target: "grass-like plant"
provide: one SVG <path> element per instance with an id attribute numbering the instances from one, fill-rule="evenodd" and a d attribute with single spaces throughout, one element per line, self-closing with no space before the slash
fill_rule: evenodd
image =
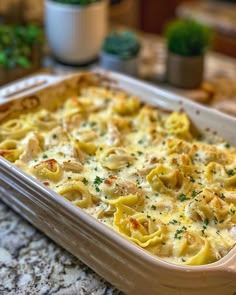
<path id="1" fill-rule="evenodd" d="M 32 49 L 34 45 L 41 44 L 43 40 L 42 29 L 37 26 L 33 25 L 24 26 L 16 25 L 12 26 L 4 25 L 0 25 L 0 67 L 2 67 L 9 70 L 14 68 L 18 66 L 25 68 L 31 67 L 31 61 Z"/>
<path id="2" fill-rule="evenodd" d="M 102 50 L 107 53 L 117 56 L 122 59 L 128 59 L 135 56 L 139 53 L 141 46 L 139 41 L 137 37 L 134 33 L 127 31 L 123 31 L 119 32 L 114 32 L 110 34 L 105 38 Z"/>
<path id="3" fill-rule="evenodd" d="M 186 56 L 198 56 L 204 54 L 209 44 L 210 40 L 210 30 L 205 26 L 193 20 L 174 20 L 168 24 L 166 31 L 167 45 L 169 52 L 179 55 Z"/>
<path id="4" fill-rule="evenodd" d="M 60 3 L 64 4 L 73 5 L 79 5 L 84 6 L 97 2 L 102 0 L 53 0 L 51 1 Z"/>

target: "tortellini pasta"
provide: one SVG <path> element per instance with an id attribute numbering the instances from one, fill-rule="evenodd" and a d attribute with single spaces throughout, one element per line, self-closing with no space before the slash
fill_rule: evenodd
<path id="1" fill-rule="evenodd" d="M 136 211 L 130 206 L 135 205 L 138 200 L 137 195 L 130 195 L 126 197 L 121 197 L 115 201 L 111 201 L 108 203 L 115 205 L 117 210 L 114 215 L 114 224 L 117 230 L 123 235 L 144 248 L 162 242 L 165 227 L 159 220 L 148 218 L 145 214 L 141 213 L 136 213 Z"/>
<path id="2" fill-rule="evenodd" d="M 215 261 L 217 259 L 214 256 L 209 242 L 208 239 L 201 237 L 200 236 L 193 233 L 187 232 L 189 231 L 184 231 L 181 236 L 181 239 L 180 236 L 176 239 L 175 240 L 173 249 L 174 253 L 175 256 L 182 257 L 184 264 L 189 265 L 198 265 L 207 264 Z"/>
<path id="3" fill-rule="evenodd" d="M 58 122 L 56 117 L 50 112 L 46 110 L 40 110 L 42 111 L 38 112 L 34 115 L 33 114 L 33 118 L 30 118 L 29 123 L 32 122 L 33 126 L 37 126 L 40 129 L 45 129 L 50 130 L 58 125 Z"/>
<path id="4" fill-rule="evenodd" d="M 50 160 L 43 161 L 33 167 L 33 173 L 41 179 L 47 180 L 56 181 L 60 180 L 62 178 L 62 174 L 63 172 L 61 167 L 59 163 L 54 159 L 48 159 Z"/>
<path id="5" fill-rule="evenodd" d="M 65 198 L 70 201 L 77 206 L 81 208 L 86 208 L 92 205 L 92 196 L 85 185 L 80 181 L 70 181 L 72 182 L 65 183 L 59 188 L 57 189 L 57 193 L 61 195 Z"/>
<path id="6" fill-rule="evenodd" d="M 188 193 L 191 187 L 190 181 L 186 178 L 182 172 L 177 169 L 172 169 L 168 167 L 161 165 L 157 165 L 157 167 L 150 172 L 147 176 L 147 180 L 154 191 L 159 192 L 165 194 L 172 194 L 176 195 L 176 193 Z"/>
<path id="7" fill-rule="evenodd" d="M 186 114 L 184 113 L 177 112 L 173 112 L 166 120 L 164 124 L 166 130 L 168 134 L 175 135 L 179 137 L 188 138 L 189 138 L 190 134 L 190 123 L 188 118 Z"/>
<path id="8" fill-rule="evenodd" d="M 13 139 L 17 140 L 23 138 L 31 129 L 31 127 L 22 119 L 12 119 L 8 121 L 7 121 L 1 125 L 0 132 L 0 140 L 9 139 Z"/>
<path id="9" fill-rule="evenodd" d="M 108 148 L 103 151 L 98 157 L 100 158 L 102 166 L 111 170 L 116 170 L 124 167 L 131 164 L 134 160 L 132 156 L 126 152 L 126 150 L 121 148 L 117 148 L 111 147 L 113 148 Z"/>
<path id="10" fill-rule="evenodd" d="M 16 140 L 12 140 L 8 139 L 10 140 L 5 140 L 1 143 L 0 144 L 0 155 L 7 159 L 7 160 L 11 162 L 15 162 L 19 157 L 23 150 L 22 148 L 18 146 L 18 142 Z"/>

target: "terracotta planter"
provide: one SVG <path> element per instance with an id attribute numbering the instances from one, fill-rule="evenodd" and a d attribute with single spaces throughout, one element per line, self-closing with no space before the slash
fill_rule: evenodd
<path id="1" fill-rule="evenodd" d="M 8 70 L 2 67 L 0 67 L 0 85 L 2 85 L 10 82 L 23 77 L 31 74 L 40 68 L 41 62 L 41 51 L 40 47 L 36 46 L 38 47 L 34 47 L 32 51 L 31 63 L 31 67 L 29 68 L 25 68 L 17 66 L 17 67 L 11 70 Z"/>
<path id="2" fill-rule="evenodd" d="M 131 76 L 136 76 L 138 72 L 138 55 L 128 59 L 122 59 L 118 57 L 115 55 L 109 54 L 105 52 L 101 52 L 100 57 L 100 66 L 105 69 L 117 72 L 121 72 Z"/>
<path id="3" fill-rule="evenodd" d="M 177 55 L 169 52 L 168 54 L 167 61 L 167 81 L 174 86 L 182 88 L 186 88 L 190 89 L 199 87 L 201 84 L 203 79 L 204 65 L 204 56 L 200 56 L 188 57 Z"/>
<path id="4" fill-rule="evenodd" d="M 46 0 L 45 5 L 45 23 L 48 42 L 53 54 L 59 61 L 69 64 L 81 64 L 89 62 L 95 59 L 98 55 L 107 30 L 107 15 L 108 1 L 106 0 L 99 1 L 89 5 L 84 6 L 64 4 L 51 1 L 52 0 Z"/>

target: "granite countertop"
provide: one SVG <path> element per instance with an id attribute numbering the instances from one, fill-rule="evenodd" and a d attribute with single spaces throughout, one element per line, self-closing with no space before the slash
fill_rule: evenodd
<path id="1" fill-rule="evenodd" d="M 2 203 L 0 201 L 0 295 L 7 295 L 73 295 L 121 295 L 122 293 L 114 288 L 76 258 L 57 245 L 41 233 Z"/>

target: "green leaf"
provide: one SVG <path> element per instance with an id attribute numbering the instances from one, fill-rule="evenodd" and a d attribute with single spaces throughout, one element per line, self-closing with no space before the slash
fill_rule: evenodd
<path id="1" fill-rule="evenodd" d="M 204 54 L 210 42 L 210 38 L 211 36 L 209 28 L 199 23 L 192 20 L 174 20 L 167 25 L 166 34 L 168 50 L 173 53 L 184 56 L 198 56 Z"/>
<path id="2" fill-rule="evenodd" d="M 30 61 L 24 57 L 18 57 L 16 60 L 17 64 L 25 68 L 29 68 L 31 65 Z"/>
<path id="3" fill-rule="evenodd" d="M 7 61 L 7 56 L 2 52 L 0 52 L 0 65 L 5 65 Z"/>
<path id="4" fill-rule="evenodd" d="M 42 30 L 40 27 L 33 25 L 21 26 L 23 25 L 0 25 L 0 64 L 7 69 L 12 69 L 18 65 L 19 66 L 26 68 L 30 67 L 31 63 L 30 62 L 30 58 L 32 53 L 32 49 L 35 44 L 39 44 L 43 42 L 43 37 Z"/>
<path id="5" fill-rule="evenodd" d="M 103 46 L 103 51 L 110 54 L 115 55 L 122 59 L 128 59 L 132 57 L 137 55 L 139 53 L 141 46 L 139 41 L 134 33 L 127 31 L 123 31 L 121 32 L 114 32 L 108 35 L 105 39 Z"/>

